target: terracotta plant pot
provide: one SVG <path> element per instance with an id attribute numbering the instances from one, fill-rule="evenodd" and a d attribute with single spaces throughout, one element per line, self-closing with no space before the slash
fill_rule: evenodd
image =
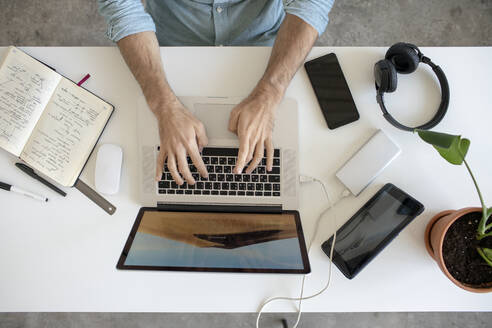
<path id="1" fill-rule="evenodd" d="M 443 211 L 434 216 L 428 223 L 425 233 L 425 242 L 427 250 L 432 258 L 436 261 L 438 265 L 445 275 L 455 284 L 459 287 L 468 291 L 478 293 L 483 293 L 492 292 L 492 286 L 487 288 L 478 288 L 472 285 L 465 284 L 455 279 L 449 272 L 445 264 L 442 251 L 445 235 L 451 225 L 457 220 L 468 213 L 475 212 L 481 212 L 483 208 L 475 207 L 469 207 L 458 210 L 449 210 Z"/>

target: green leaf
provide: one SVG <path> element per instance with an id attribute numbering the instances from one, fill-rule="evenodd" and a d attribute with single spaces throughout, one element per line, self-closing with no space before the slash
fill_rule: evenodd
<path id="1" fill-rule="evenodd" d="M 488 259 L 492 261 L 492 249 L 486 248 L 482 248 L 482 250 L 484 254 Z"/>
<path id="2" fill-rule="evenodd" d="M 443 148 L 436 146 L 434 146 L 443 158 L 447 160 L 450 164 L 460 165 L 462 164 L 468 150 L 470 143 L 469 139 L 461 139 L 461 137 L 457 136 L 452 145 L 448 148 Z"/>
<path id="3" fill-rule="evenodd" d="M 483 248 L 477 247 L 477 250 L 480 255 L 485 261 L 488 265 L 492 267 L 492 249 L 487 248 Z"/>
<path id="4" fill-rule="evenodd" d="M 482 210 L 482 214 L 483 214 L 481 221 L 480 220 L 478 232 L 479 234 L 482 232 L 484 234 L 489 230 L 492 228 L 492 223 L 488 223 L 492 213 L 492 207 L 490 208 L 485 208 L 485 206 Z"/>
<path id="5" fill-rule="evenodd" d="M 415 131 L 416 131 L 421 138 L 423 140 L 428 143 L 432 145 L 437 146 L 444 148 L 446 148 L 450 147 L 453 142 L 453 140 L 458 136 L 443 133 L 425 130 L 416 129 Z"/>
<path id="6" fill-rule="evenodd" d="M 440 155 L 450 163 L 456 165 L 461 165 L 468 151 L 470 144 L 470 140 L 463 138 L 463 139 L 458 135 L 454 135 L 431 131 L 424 130 L 420 130 L 416 129 L 416 131 L 419 135 L 421 139 L 430 144 L 438 151 Z"/>
<path id="7" fill-rule="evenodd" d="M 490 218 L 490 216 L 492 213 L 492 207 L 491 207 L 487 209 L 485 215 L 486 213 L 486 217 L 489 218 Z"/>

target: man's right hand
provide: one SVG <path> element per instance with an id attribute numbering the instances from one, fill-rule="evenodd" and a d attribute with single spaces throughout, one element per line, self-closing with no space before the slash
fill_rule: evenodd
<path id="1" fill-rule="evenodd" d="M 148 104 L 158 121 L 160 140 L 160 149 L 156 165 L 156 180 L 160 180 L 165 162 L 173 178 L 177 184 L 182 185 L 185 179 L 188 184 L 194 184 L 195 181 L 188 167 L 187 156 L 189 156 L 202 177 L 208 177 L 207 171 L 200 154 L 200 150 L 207 145 L 208 141 L 203 124 L 192 115 L 181 103 L 170 88 L 165 76 L 158 43 L 154 32 L 146 31 L 127 36 L 118 41 L 118 46 L 126 62 L 142 89 Z"/>
<path id="2" fill-rule="evenodd" d="M 164 164 L 167 160 L 167 168 L 178 185 L 182 185 L 185 179 L 188 184 L 194 184 L 195 181 L 188 167 L 187 156 L 189 156 L 202 177 L 208 177 L 207 169 L 203 162 L 200 152 L 207 145 L 208 140 L 204 126 L 189 110 L 185 108 L 177 98 L 172 99 L 174 100 L 161 103 L 152 109 L 156 116 L 158 121 L 160 140 L 160 149 L 156 165 L 156 180 L 160 180 L 163 172 Z"/>

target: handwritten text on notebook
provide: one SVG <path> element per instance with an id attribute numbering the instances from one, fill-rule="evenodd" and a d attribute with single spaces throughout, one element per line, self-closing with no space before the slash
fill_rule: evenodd
<path id="1" fill-rule="evenodd" d="M 91 135 L 95 135 L 94 130 L 100 129 L 100 124 L 105 122 L 110 108 L 95 97 L 89 97 L 78 88 L 68 85 L 72 82 L 61 81 L 46 109 L 46 113 L 40 120 L 23 156 L 28 156 L 27 162 L 33 161 L 51 175 L 57 175 L 63 177 L 67 168 L 75 163 L 83 161 L 86 154 L 79 149 L 84 149 L 92 143 Z M 103 115 L 105 119 L 101 120 L 99 115 Z"/>
<path id="2" fill-rule="evenodd" d="M 59 78 L 47 69 L 37 69 L 33 68 L 30 62 L 21 60 L 16 57 L 11 58 L 5 64 L 4 68 L 0 73 L 0 142 L 11 145 L 9 150 L 18 156 L 28 138 L 30 133 L 40 116 L 59 80 Z"/>

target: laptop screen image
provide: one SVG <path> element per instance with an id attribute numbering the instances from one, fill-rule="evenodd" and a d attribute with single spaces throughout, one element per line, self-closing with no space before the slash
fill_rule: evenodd
<path id="1" fill-rule="evenodd" d="M 309 273 L 310 269 L 298 211 L 286 211 L 279 213 L 243 213 L 163 211 L 155 208 L 141 208 L 117 266 L 120 269 L 188 271 L 241 272 L 285 273 Z"/>

